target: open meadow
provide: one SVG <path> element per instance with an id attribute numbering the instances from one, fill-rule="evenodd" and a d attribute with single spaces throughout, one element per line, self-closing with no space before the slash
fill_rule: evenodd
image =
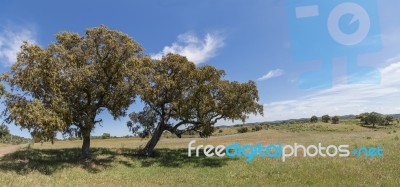
<path id="1" fill-rule="evenodd" d="M 234 127 L 225 127 L 215 135 L 206 139 L 198 138 L 171 138 L 163 137 L 156 148 L 157 153 L 154 158 L 145 158 L 137 156 L 136 151 L 147 143 L 147 139 L 131 138 L 105 139 L 92 139 L 91 153 L 92 161 L 84 163 L 79 162 L 81 141 L 77 140 L 56 141 L 53 145 L 49 142 L 32 144 L 0 159 L 0 186 L 300 186 L 400 186 L 400 128 L 398 124 L 386 127 L 371 128 L 363 127 L 350 121 L 335 125 L 323 123 L 309 124 L 298 124 L 263 127 L 260 131 L 236 134 Z M 279 158 L 267 158 L 257 157 L 247 163 L 244 157 L 239 158 L 221 157 L 187 157 L 187 145 L 193 139 L 197 141 L 194 146 L 199 144 L 226 145 L 237 142 L 243 144 L 261 144 L 277 143 L 290 144 L 299 143 L 304 145 L 317 144 L 347 144 L 352 148 L 367 146 L 379 146 L 383 148 L 384 157 L 357 157 L 351 154 L 348 158 L 330 157 L 290 157 L 284 162 Z M 0 151 L 5 146 L 0 144 Z"/>

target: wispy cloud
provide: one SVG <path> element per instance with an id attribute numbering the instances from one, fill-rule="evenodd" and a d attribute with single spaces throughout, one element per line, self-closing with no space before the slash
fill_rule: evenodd
<path id="1" fill-rule="evenodd" d="M 325 114 L 334 115 L 356 114 L 369 111 L 375 111 L 383 113 L 397 113 L 400 105 L 400 62 L 397 62 L 380 69 L 382 79 L 380 84 L 340 84 L 329 89 L 318 91 L 305 96 L 294 99 L 273 102 L 264 104 L 265 116 L 263 117 L 253 116 L 250 121 L 258 121 L 277 120 L 308 117 L 315 115 L 320 116 Z"/>
<path id="2" fill-rule="evenodd" d="M 276 70 L 272 70 L 267 73 L 261 77 L 256 80 L 261 81 L 262 81 L 277 77 L 282 76 L 284 73 L 284 71 L 280 69 L 274 69 Z"/>
<path id="3" fill-rule="evenodd" d="M 399 62 L 393 63 L 383 68 L 379 69 L 382 78 L 380 84 L 346 84 L 345 79 L 339 84 L 331 88 L 314 92 L 304 96 L 286 100 L 276 101 L 264 104 L 264 116 L 256 115 L 258 116 L 251 115 L 246 122 L 259 122 L 279 120 L 305 118 L 311 117 L 313 115 L 321 116 L 325 114 L 334 115 L 339 115 L 358 114 L 364 112 L 369 112 L 374 111 L 386 114 L 398 113 L 400 109 L 400 60 Z M 232 123 L 232 122 L 225 121 L 223 124 Z M 238 120 L 233 123 L 240 123 Z"/>
<path id="4" fill-rule="evenodd" d="M 7 28 L 3 30 L 0 30 L 0 62 L 5 66 L 10 66 L 14 63 L 15 63 L 17 58 L 17 54 L 20 50 L 21 45 L 23 41 L 27 41 L 30 43 L 35 43 L 34 32 L 31 30 L 27 28 L 23 28 L 17 27 L 19 28 Z"/>
<path id="5" fill-rule="evenodd" d="M 155 59 L 161 59 L 165 55 L 169 53 L 173 53 L 182 55 L 187 57 L 189 61 L 191 61 L 197 64 L 203 63 L 215 56 L 218 49 L 224 46 L 224 39 L 225 39 L 222 35 L 213 33 L 207 33 L 204 38 L 200 38 L 196 35 L 191 33 L 186 33 L 178 36 L 178 40 L 169 46 L 165 46 L 161 52 L 151 55 Z"/>

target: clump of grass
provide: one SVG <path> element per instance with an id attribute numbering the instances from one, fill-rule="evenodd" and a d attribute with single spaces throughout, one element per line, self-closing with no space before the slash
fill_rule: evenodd
<path id="1" fill-rule="evenodd" d="M 398 135 L 397 134 L 395 138 L 393 139 L 397 141 L 399 140 L 399 139 Z"/>
<path id="2" fill-rule="evenodd" d="M 368 137 L 370 136 L 366 137 L 366 139 L 372 139 L 372 137 Z"/>

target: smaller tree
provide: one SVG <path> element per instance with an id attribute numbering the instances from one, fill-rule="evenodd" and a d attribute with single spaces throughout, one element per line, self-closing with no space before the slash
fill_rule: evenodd
<path id="1" fill-rule="evenodd" d="M 369 114 L 367 118 L 368 123 L 373 125 L 374 128 L 376 124 L 382 124 L 383 119 L 382 115 L 376 112 L 373 112 L 369 113 Z"/>
<path id="2" fill-rule="evenodd" d="M 384 123 L 387 127 L 387 125 L 391 125 L 394 120 L 394 117 L 389 115 L 386 115 L 384 118 Z"/>
<path id="3" fill-rule="evenodd" d="M 334 116 L 333 118 L 332 116 L 332 124 L 339 124 L 339 122 L 340 118 L 338 116 Z"/>
<path id="4" fill-rule="evenodd" d="M 317 115 L 316 117 L 315 115 L 311 117 L 310 122 L 313 123 L 317 123 L 318 121 Z"/>
<path id="5" fill-rule="evenodd" d="M 102 133 L 104 134 L 100 137 L 103 139 L 107 139 L 111 138 L 111 137 L 110 133 Z"/>
<path id="6" fill-rule="evenodd" d="M 330 116 L 328 115 L 323 115 L 322 118 L 322 122 L 327 123 L 329 123 L 330 119 Z"/>

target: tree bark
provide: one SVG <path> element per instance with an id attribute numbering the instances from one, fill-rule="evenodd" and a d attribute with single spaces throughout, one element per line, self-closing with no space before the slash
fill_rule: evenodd
<path id="1" fill-rule="evenodd" d="M 81 156 L 81 159 L 86 161 L 86 160 L 90 159 L 89 151 L 90 149 L 90 131 L 86 130 L 85 130 L 82 132 L 83 140 Z"/>
<path id="2" fill-rule="evenodd" d="M 142 149 L 141 154 L 145 156 L 149 157 L 153 156 L 154 150 L 155 147 L 160 139 L 160 138 L 162 134 L 165 129 L 161 126 L 163 125 L 158 125 L 158 126 L 155 130 L 150 140 L 149 141 L 146 145 L 144 149 Z"/>

